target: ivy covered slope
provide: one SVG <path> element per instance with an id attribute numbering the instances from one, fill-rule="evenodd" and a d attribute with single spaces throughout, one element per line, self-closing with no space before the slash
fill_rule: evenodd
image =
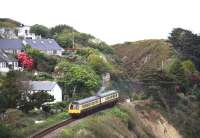
<path id="1" fill-rule="evenodd" d="M 120 57 L 123 62 L 123 65 L 126 71 L 133 83 L 136 87 L 133 91 L 132 98 L 135 100 L 142 100 L 147 99 L 153 101 L 149 107 L 160 111 L 164 116 L 168 118 L 168 121 L 176 127 L 183 137 L 190 138 L 198 138 L 200 134 L 199 133 L 199 126 L 200 122 L 199 118 L 200 106 L 200 101 L 199 97 L 200 93 L 200 87 L 199 60 L 199 54 L 200 36 L 188 30 L 183 29 L 179 28 L 176 28 L 171 32 L 168 40 L 145 40 L 134 42 L 130 42 L 122 44 L 118 44 L 114 46 L 114 48 Z M 135 83 L 135 80 L 140 83 Z"/>
<path id="2" fill-rule="evenodd" d="M 173 52 L 171 43 L 170 43 L 166 40 L 144 40 L 140 41 L 132 42 L 127 42 L 123 44 L 117 44 L 113 46 L 116 51 L 117 54 L 119 55 L 123 62 L 123 64 L 126 70 L 130 77 L 134 78 L 138 78 L 142 76 L 141 75 L 151 71 L 154 70 L 159 70 L 163 67 L 161 66 L 167 66 L 170 61 L 172 60 L 173 56 Z"/>

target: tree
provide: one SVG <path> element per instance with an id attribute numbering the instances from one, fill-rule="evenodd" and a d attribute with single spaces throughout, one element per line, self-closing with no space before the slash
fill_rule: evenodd
<path id="1" fill-rule="evenodd" d="M 23 86 L 22 85 L 21 81 L 24 80 L 25 80 L 25 75 L 20 72 L 16 72 L 12 71 L 13 72 L 8 72 L 6 77 L 5 78 L 2 83 L 1 89 L 1 93 L 4 97 L 6 100 L 8 105 L 6 106 L 9 108 L 16 108 L 18 104 L 18 100 L 20 99 L 21 95 L 21 90 Z"/>
<path id="2" fill-rule="evenodd" d="M 64 61 L 63 61 L 58 64 L 58 66 L 59 70 L 64 73 L 60 73 L 60 77 L 59 81 L 62 86 L 64 87 L 64 91 L 70 96 L 73 96 L 74 94 L 74 93 L 78 92 L 78 94 L 82 94 L 88 95 L 88 91 L 89 92 L 98 88 L 100 84 L 100 79 L 98 75 L 90 68 L 88 66 L 72 64 L 68 62 Z M 87 92 L 87 93 L 83 93 L 83 92 Z"/>
<path id="3" fill-rule="evenodd" d="M 31 33 L 35 33 L 37 35 L 41 35 L 41 37 L 48 38 L 49 36 L 49 29 L 46 27 L 42 25 L 36 24 L 32 26 L 31 25 L 30 31 Z"/>
<path id="4" fill-rule="evenodd" d="M 71 48 L 73 45 L 73 36 L 72 35 L 74 34 L 70 33 L 70 34 L 65 32 L 63 33 L 57 34 L 55 37 L 55 38 L 59 45 L 60 45 L 64 48 Z"/>
<path id="5" fill-rule="evenodd" d="M 73 32 L 77 32 L 74 28 L 67 25 L 58 25 L 50 29 L 50 33 L 52 37 L 56 35 L 57 34 L 63 33 L 64 32 L 68 32 L 72 33 Z"/>
<path id="6" fill-rule="evenodd" d="M 199 61 L 200 55 L 200 36 L 196 34 L 193 34 L 191 31 L 182 29 L 183 28 L 175 28 L 174 30 L 173 28 L 171 35 L 170 33 L 169 39 L 175 49 L 182 57 L 190 59 L 194 62 L 198 70 L 200 70 L 200 59 Z"/>
<path id="7" fill-rule="evenodd" d="M 20 108 L 23 111 L 27 113 L 29 111 L 35 108 L 39 108 L 45 103 L 51 102 L 54 101 L 54 97 L 46 92 L 41 92 L 31 93 L 27 91 L 23 93 L 22 97 L 19 102 Z"/>
<path id="8" fill-rule="evenodd" d="M 184 69 L 182 65 L 180 60 L 176 60 L 172 65 L 170 68 L 170 69 L 169 73 L 171 74 L 173 79 L 174 79 L 177 84 L 178 85 L 180 86 L 182 91 L 185 92 L 185 91 L 188 87 L 188 80 L 185 75 Z"/>
<path id="9" fill-rule="evenodd" d="M 8 103 L 6 98 L 5 95 L 3 95 L 0 91 L 0 114 L 5 112 L 8 107 Z"/>

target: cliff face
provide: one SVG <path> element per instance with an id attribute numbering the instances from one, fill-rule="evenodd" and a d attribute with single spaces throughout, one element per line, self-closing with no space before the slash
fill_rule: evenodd
<path id="1" fill-rule="evenodd" d="M 149 105 L 149 101 L 142 101 L 140 102 L 125 103 L 112 108 L 98 113 L 92 116 L 86 118 L 80 121 L 78 124 L 76 123 L 67 128 L 66 128 L 56 137 L 83 138 L 137 138 L 141 137 L 148 138 L 182 138 L 182 137 L 176 129 L 169 123 L 166 120 L 159 112 L 160 111 L 153 110 L 149 110 L 144 108 L 148 103 Z"/>

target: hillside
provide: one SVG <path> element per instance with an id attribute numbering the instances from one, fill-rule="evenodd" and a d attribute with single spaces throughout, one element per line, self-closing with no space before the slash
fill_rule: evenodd
<path id="1" fill-rule="evenodd" d="M 200 75 L 195 66 L 193 61 L 175 52 L 174 47 L 171 43 L 166 40 L 143 40 L 141 41 L 133 42 L 129 42 L 122 44 L 118 44 L 113 46 L 116 52 L 120 57 L 123 63 L 124 70 L 128 74 L 130 79 L 133 80 L 134 88 L 138 86 L 134 81 L 139 79 L 139 90 L 137 89 L 132 91 L 132 100 L 138 100 L 151 99 L 156 103 L 149 106 L 153 111 L 157 110 L 162 113 L 162 115 L 166 117 L 166 120 L 172 124 L 180 133 L 183 137 L 188 138 L 199 138 L 199 126 L 200 122 L 199 117 L 199 86 L 199 82 L 196 78 L 196 83 L 191 77 Z"/>
<path id="2" fill-rule="evenodd" d="M 182 138 L 178 131 L 160 114 L 159 111 L 149 109 L 147 110 L 143 108 L 149 102 L 141 101 L 136 101 L 132 103 L 125 103 L 116 107 L 98 113 L 90 117 L 88 117 L 79 121 L 73 125 L 73 124 L 66 128 L 57 135 L 58 138 L 120 138 L 124 137 L 129 138 L 140 138 L 138 137 L 145 138 Z"/>
<path id="3" fill-rule="evenodd" d="M 10 28 L 14 27 L 18 27 L 22 24 L 21 23 L 12 19 L 6 18 L 0 18 L 0 28 L 3 27 L 12 27 Z"/>
<path id="4" fill-rule="evenodd" d="M 167 66 L 167 65 L 170 61 L 171 56 L 172 58 L 172 51 L 171 44 L 165 40 L 144 40 L 140 41 L 132 42 L 127 42 L 123 44 L 118 44 L 113 46 L 113 48 L 117 51 L 115 52 L 119 55 L 123 62 L 125 68 L 130 77 L 134 78 L 138 78 L 139 77 L 147 72 L 151 72 L 153 70 L 161 70 L 163 63 L 163 66 Z"/>

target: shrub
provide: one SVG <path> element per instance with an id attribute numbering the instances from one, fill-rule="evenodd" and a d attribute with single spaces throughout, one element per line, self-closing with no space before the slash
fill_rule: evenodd
<path id="1" fill-rule="evenodd" d="M 40 81 L 44 80 L 48 80 L 52 81 L 53 79 L 52 75 L 49 74 L 45 72 L 41 72 L 39 73 L 37 74 L 39 75 L 34 76 L 34 80 Z"/>
<path id="2" fill-rule="evenodd" d="M 183 69 L 186 75 L 190 75 L 195 73 L 196 71 L 197 73 L 197 70 L 194 64 L 191 60 L 185 60 L 187 61 L 183 61 L 182 64 Z"/>
<path id="3" fill-rule="evenodd" d="M 0 138 L 12 138 L 14 136 L 12 130 L 12 128 L 7 125 L 5 125 L 1 123 L 0 124 Z"/>
<path id="4" fill-rule="evenodd" d="M 106 73 L 104 72 L 109 72 L 111 69 L 110 64 L 109 66 L 109 62 L 108 64 L 105 58 L 104 60 L 103 54 L 101 57 L 101 55 L 97 55 L 91 54 L 92 55 L 88 56 L 88 61 L 92 68 L 99 74 Z"/>
<path id="5" fill-rule="evenodd" d="M 31 48 L 32 47 L 26 46 L 25 49 L 27 52 L 29 56 L 31 56 L 34 61 L 34 69 L 35 67 L 38 71 L 45 72 L 53 72 L 54 70 L 54 68 L 57 63 L 57 62 L 56 58 L 52 57 L 40 52 L 39 50 Z"/>

